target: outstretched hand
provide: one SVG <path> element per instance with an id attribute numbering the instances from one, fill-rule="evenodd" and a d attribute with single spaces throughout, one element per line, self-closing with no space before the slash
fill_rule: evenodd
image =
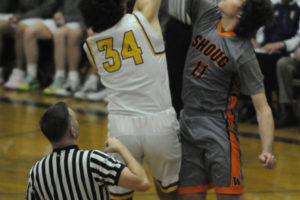
<path id="1" fill-rule="evenodd" d="M 270 153 L 263 153 L 259 155 L 259 162 L 261 163 L 264 168 L 273 169 L 276 165 L 276 159 L 274 155 Z"/>

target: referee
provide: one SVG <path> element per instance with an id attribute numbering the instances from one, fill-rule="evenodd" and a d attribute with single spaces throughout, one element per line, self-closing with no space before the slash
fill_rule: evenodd
<path id="1" fill-rule="evenodd" d="M 103 152 L 96 150 L 80 150 L 76 143 L 79 132 L 79 126 L 74 113 L 64 102 L 59 102 L 52 106 L 45 112 L 40 121 L 40 126 L 43 133 L 49 140 L 53 148 L 53 152 L 40 160 L 32 167 L 29 176 L 26 199 L 51 199 L 55 200 L 94 199 L 106 200 L 110 199 L 107 185 L 117 185 L 131 189 L 141 191 L 145 191 L 149 189 L 150 185 L 145 172 L 141 165 L 135 160 L 124 145 L 120 141 L 115 138 L 109 138 L 106 143 L 106 152 L 118 152 L 124 159 L 127 165 L 126 166 Z"/>

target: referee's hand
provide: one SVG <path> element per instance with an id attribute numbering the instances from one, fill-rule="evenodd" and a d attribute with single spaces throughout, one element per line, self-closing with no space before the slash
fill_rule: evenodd
<path id="1" fill-rule="evenodd" d="M 275 156 L 273 154 L 269 153 L 263 153 L 259 155 L 259 161 L 262 165 L 263 167 L 269 169 L 273 169 L 276 165 L 276 161 L 277 163 Z"/>
<path id="2" fill-rule="evenodd" d="M 110 139 L 109 137 L 105 143 L 105 147 L 104 151 L 107 153 L 113 153 L 118 152 L 118 153 L 124 148 L 126 147 L 121 143 L 121 141 L 114 137 L 111 137 Z"/>

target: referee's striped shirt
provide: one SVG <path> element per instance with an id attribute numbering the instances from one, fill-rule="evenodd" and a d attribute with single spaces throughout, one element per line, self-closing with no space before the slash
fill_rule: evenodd
<path id="1" fill-rule="evenodd" d="M 81 150 L 75 145 L 59 149 L 55 149 L 50 155 L 46 156 L 37 162 L 32 168 L 30 172 L 27 190 L 26 199 L 31 200 L 39 199 L 60 200 L 91 200 L 95 199 L 106 200 L 110 199 L 108 194 L 107 185 L 117 185 L 121 172 L 125 166 L 123 164 L 104 153 L 96 150 Z"/>

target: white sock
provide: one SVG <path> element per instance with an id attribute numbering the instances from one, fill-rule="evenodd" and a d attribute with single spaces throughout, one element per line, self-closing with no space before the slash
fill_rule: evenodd
<path id="1" fill-rule="evenodd" d="M 35 64 L 27 64 L 27 74 L 34 78 L 38 77 L 37 76 L 37 65 Z"/>
<path id="2" fill-rule="evenodd" d="M 94 74 L 89 75 L 89 78 L 87 78 L 93 82 L 96 82 L 97 83 L 99 79 L 98 80 L 98 75 Z"/>
<path id="3" fill-rule="evenodd" d="M 57 79 L 59 77 L 65 78 L 65 70 L 61 69 L 57 69 L 59 70 L 56 70 L 55 74 L 54 79 Z"/>
<path id="4" fill-rule="evenodd" d="M 12 72 L 13 73 L 20 74 L 24 74 L 24 71 L 20 69 L 15 67 Z"/>
<path id="5" fill-rule="evenodd" d="M 68 76 L 68 80 L 77 81 L 79 80 L 79 75 L 78 71 L 74 70 L 70 70 L 72 71 L 69 71 Z"/>

